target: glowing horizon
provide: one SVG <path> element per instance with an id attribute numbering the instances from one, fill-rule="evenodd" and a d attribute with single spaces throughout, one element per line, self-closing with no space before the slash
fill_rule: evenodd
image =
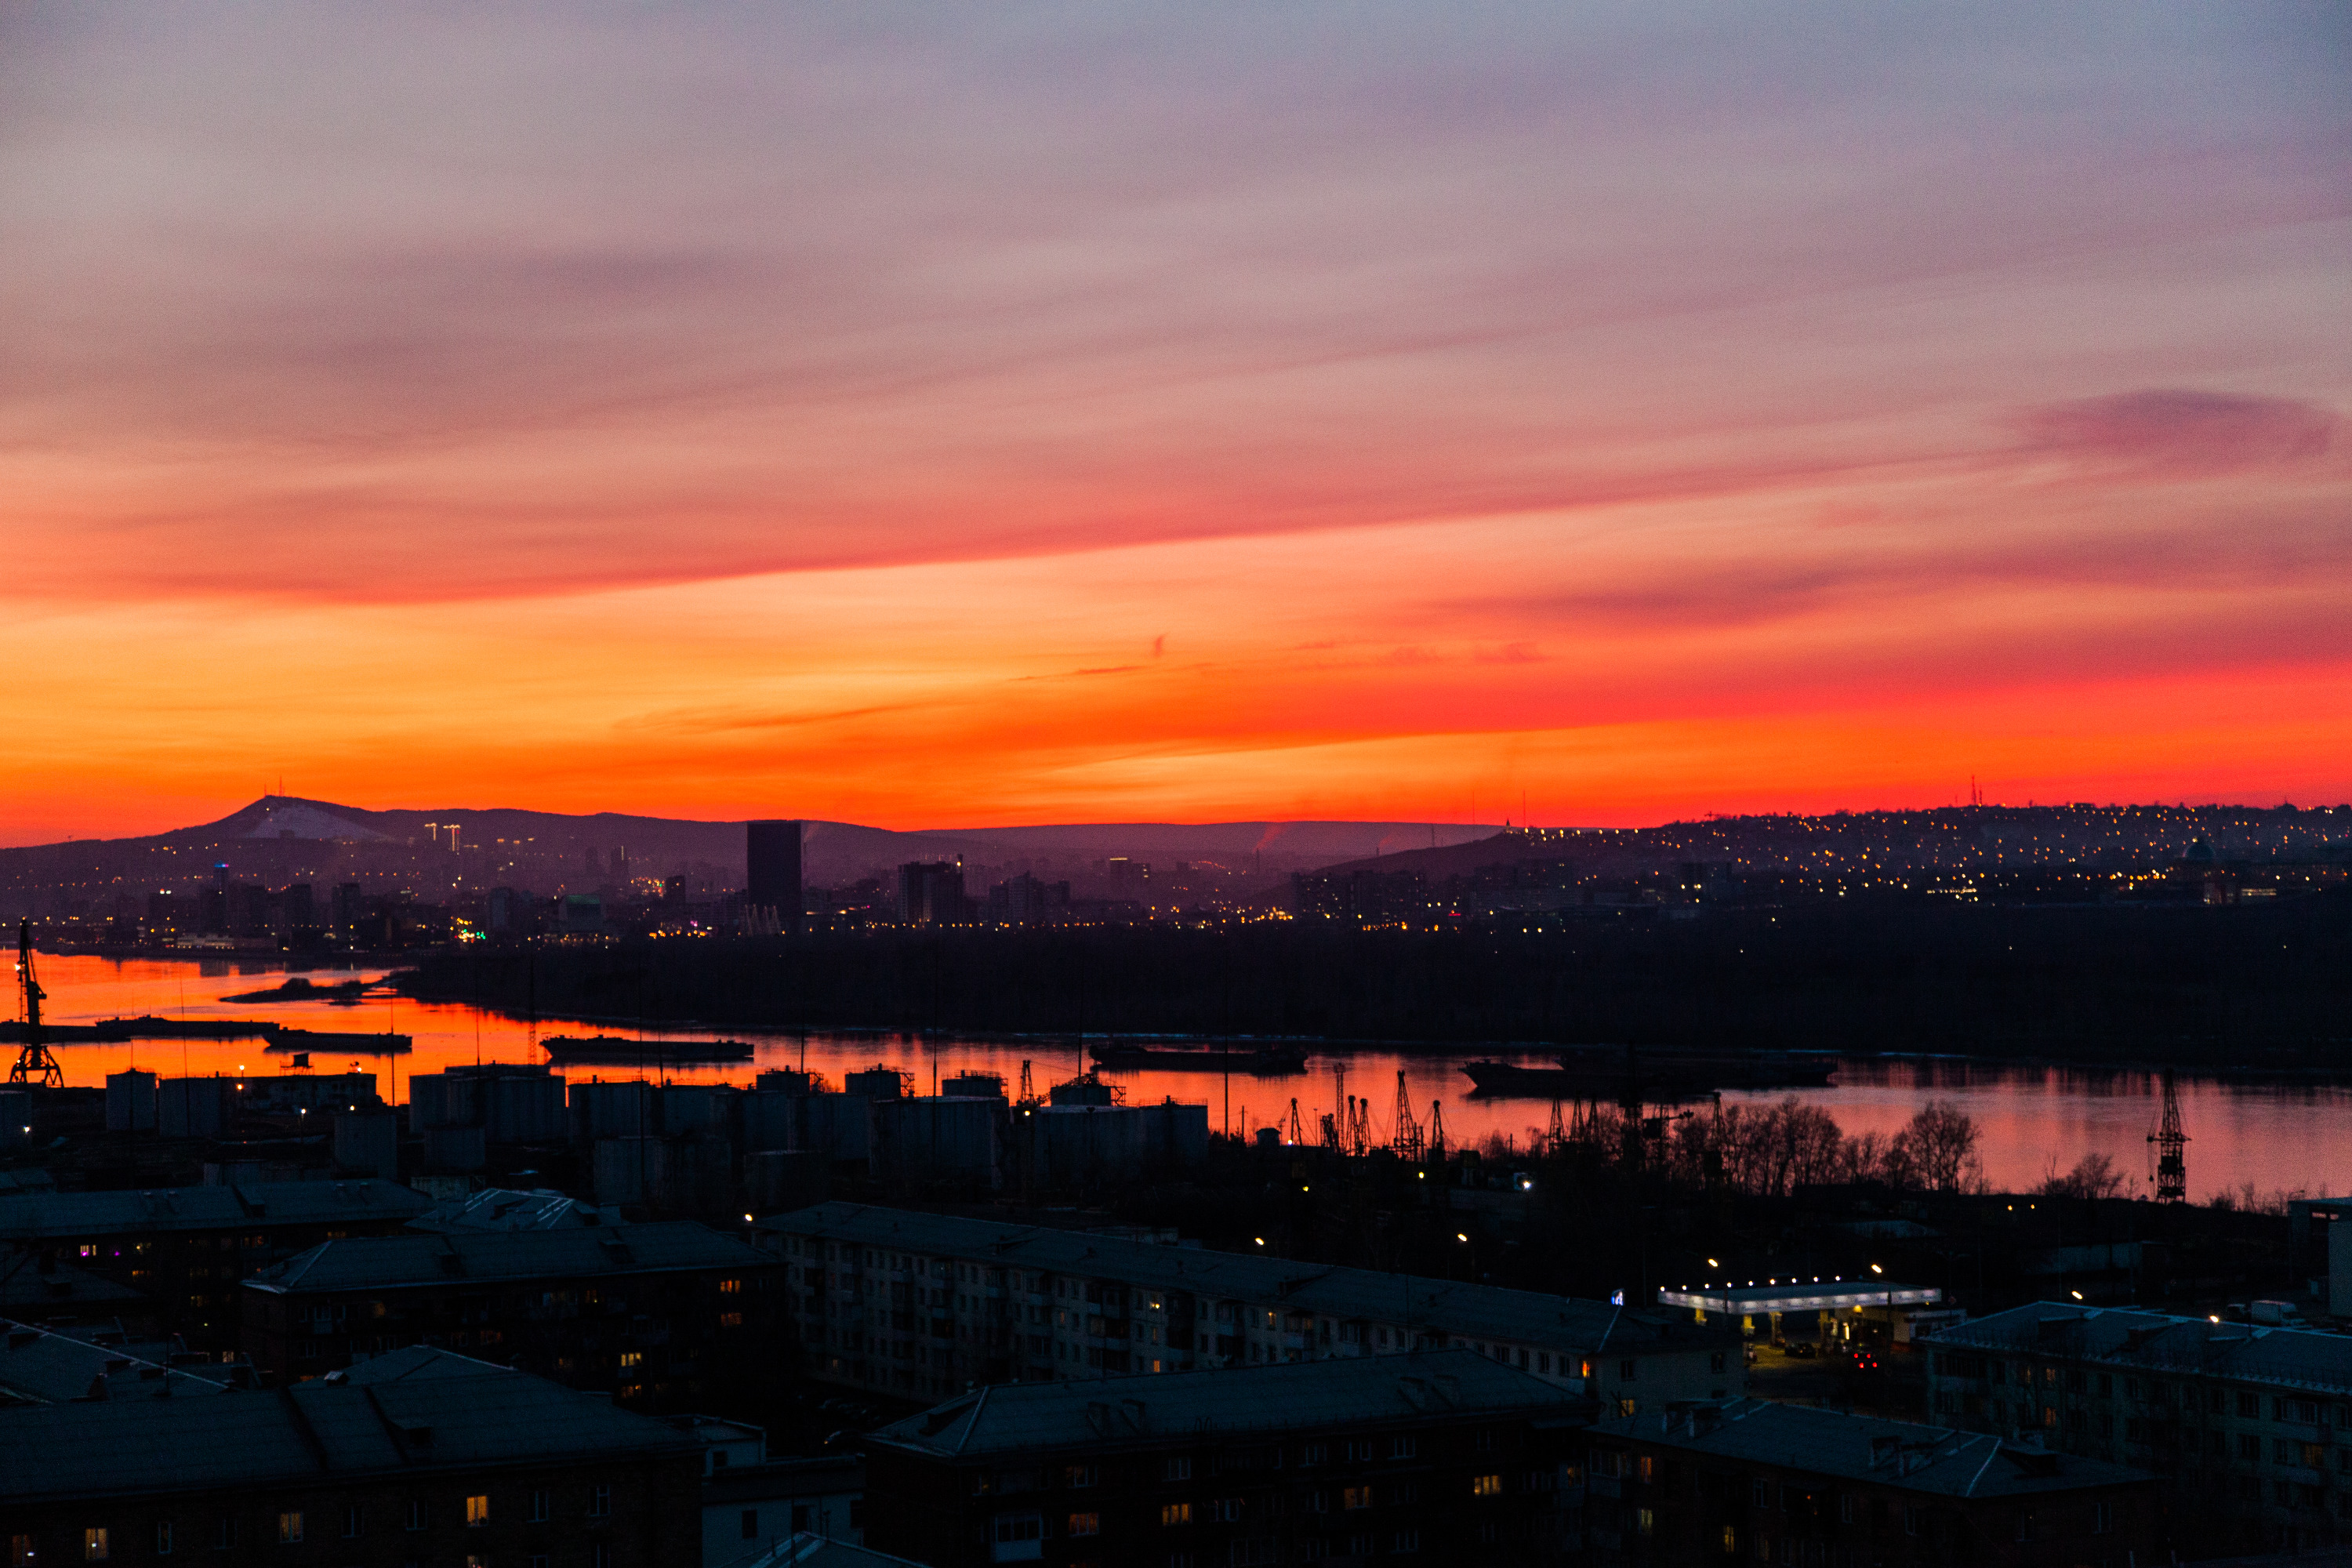
<path id="1" fill-rule="evenodd" d="M 378 809 L 430 801 L 706 818 L 792 814 L 898 827 L 1091 820 L 1406 819 L 1631 826 L 1717 812 L 1947 805 L 1976 776 L 1994 800 L 2347 800 L 2352 774 L 2352 135 L 2341 20 L 2285 5 L 1921 16 L 1374 7 L 331 16 L 257 4 L 198 13 L 14 16 L 0 54 L 0 542 L 9 651 L 0 844 L 147 833 L 213 819 L 271 789 Z"/>

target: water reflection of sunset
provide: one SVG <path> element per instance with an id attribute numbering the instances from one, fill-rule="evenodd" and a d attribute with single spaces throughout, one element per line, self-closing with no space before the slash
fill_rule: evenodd
<path id="1" fill-rule="evenodd" d="M 1930 1099 L 1955 1101 L 1979 1122 L 1985 1174 L 1998 1190 L 2025 1190 L 2091 1152 L 2106 1153 L 2145 1192 L 2147 1135 L 2156 1121 L 2159 1080 L 2152 1074 L 1901 1058 L 1847 1064 L 1832 1088 L 1804 1091 L 1806 1100 L 1829 1111 L 1849 1135 L 1895 1132 Z M 396 1058 L 355 1058 L 388 1099 L 404 1102 L 410 1076 L 477 1062 L 541 1062 L 528 1023 L 461 1005 L 372 997 L 362 1005 L 225 1003 L 223 996 L 275 984 L 280 965 L 219 960 L 188 963 L 45 955 L 40 962 L 53 1021 L 81 1024 L 114 1016 L 267 1019 L 302 1029 L 341 1032 L 394 1030 L 413 1037 L 413 1051 Z M 1390 1125 L 1401 1072 L 1417 1117 L 1442 1100 L 1449 1136 L 1457 1144 L 1500 1135 L 1524 1149 L 1549 1121 L 1549 1104 L 1538 1100 L 1471 1099 L 1459 1063 L 1489 1052 L 1460 1049 L 1407 1055 L 1376 1049 L 1311 1059 L 1307 1074 L 1286 1078 L 1159 1072 L 1107 1075 L 1134 1101 L 1169 1097 L 1210 1106 L 1211 1125 L 1255 1128 L 1286 1123 L 1294 1097 L 1308 1134 L 1342 1091 L 1333 1069 L 1346 1066 L 1345 1093 L 1369 1100 L 1376 1134 Z M 2190 1194 L 2200 1199 L 2251 1183 L 2263 1198 L 2282 1190 L 2318 1194 L 2352 1163 L 2352 1089 L 2253 1087 L 2184 1079 L 2179 1087 L 2189 1134 Z M 728 1030 L 757 1047 L 752 1063 L 670 1068 L 672 1081 L 750 1083 L 756 1071 L 802 1063 L 829 1078 L 879 1062 L 911 1072 L 919 1093 L 962 1070 L 994 1072 L 1014 1088 L 1025 1059 L 1040 1089 L 1077 1070 L 1079 1055 L 1068 1038 L 929 1041 L 895 1035 Z M 292 1072 L 289 1057 L 263 1052 L 261 1040 L 152 1040 L 58 1047 L 69 1085 L 94 1086 L 132 1065 L 165 1076 Z M 537 1033 L 636 1035 L 635 1028 L 548 1017 Z M 312 1053 L 314 1071 L 343 1071 L 352 1059 L 341 1053 Z M 569 1069 L 567 1079 L 635 1077 L 626 1067 Z M 1726 1094 L 1725 1101 L 1771 1102 L 1779 1092 Z"/>

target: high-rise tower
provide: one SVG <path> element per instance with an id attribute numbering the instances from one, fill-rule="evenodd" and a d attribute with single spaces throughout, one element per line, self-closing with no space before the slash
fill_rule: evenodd
<path id="1" fill-rule="evenodd" d="M 747 903 L 755 929 L 796 935 L 801 930 L 803 903 L 803 823 L 800 819 L 751 821 L 747 824 Z"/>

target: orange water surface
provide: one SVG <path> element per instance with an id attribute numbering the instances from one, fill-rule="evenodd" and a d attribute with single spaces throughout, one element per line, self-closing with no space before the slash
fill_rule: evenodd
<path id="1" fill-rule="evenodd" d="M 117 1016 L 264 1019 L 310 1031 L 394 1032 L 413 1037 L 413 1051 L 395 1057 L 311 1052 L 313 1071 L 373 1070 L 380 1095 L 402 1103 L 409 1076 L 475 1062 L 543 1062 L 527 1023 L 465 1005 L 373 995 L 360 1005 L 229 1003 L 223 996 L 275 986 L 289 973 L 306 973 L 321 985 L 384 971 L 303 969 L 276 959 L 133 960 L 46 955 L 37 960 L 52 1022 L 87 1023 Z M 2105 1152 L 2145 1191 L 2159 1089 L 2153 1074 L 1899 1058 L 1845 1063 L 1832 1086 L 1797 1092 L 1832 1113 L 1849 1134 L 1894 1132 L 1930 1099 L 1958 1102 L 1979 1122 L 1985 1175 L 1997 1190 L 2025 1190 L 2090 1152 Z M 1424 1122 L 1438 1101 L 1453 1143 L 1501 1135 L 1524 1147 L 1550 1117 L 1548 1101 L 1474 1098 L 1460 1063 L 1496 1052 L 1468 1047 L 1409 1055 L 1372 1048 L 1313 1058 L 1306 1073 L 1285 1078 L 1162 1071 L 1106 1074 L 1134 1101 L 1169 1097 L 1209 1105 L 1212 1126 L 1247 1128 L 1286 1123 L 1294 1099 L 1307 1133 L 1344 1093 L 1369 1099 L 1376 1134 L 1388 1135 L 1401 1076 L 1415 1115 Z M 2192 1195 L 2318 1194 L 2352 1185 L 2352 1088 L 2251 1086 L 2184 1078 L 2180 1082 Z M 1025 1060 L 1039 1089 L 1078 1070 L 1078 1051 L 1066 1037 L 1013 1039 L 924 1038 L 892 1033 L 733 1030 L 726 1033 L 755 1045 L 752 1062 L 675 1069 L 671 1080 L 748 1083 L 759 1069 L 806 1066 L 829 1077 L 881 1062 L 913 1074 L 919 1093 L 966 1069 L 997 1073 L 1015 1089 Z M 57 1047 L 68 1084 L 94 1086 L 133 1065 L 163 1075 L 277 1073 L 296 1070 L 259 1040 L 150 1040 Z M 537 1034 L 637 1034 L 636 1030 L 547 1016 Z M 637 1077 L 629 1067 L 568 1068 L 571 1079 Z M 1727 1093 L 1726 1103 L 1780 1099 L 1769 1093 Z"/>

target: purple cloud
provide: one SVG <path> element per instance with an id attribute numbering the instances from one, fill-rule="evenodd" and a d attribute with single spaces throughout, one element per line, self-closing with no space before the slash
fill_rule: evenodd
<path id="1" fill-rule="evenodd" d="M 2304 466 L 2326 457 L 2339 441 L 2344 421 L 2331 411 L 2311 404 L 2282 398 L 2238 395 L 2189 389 L 2153 389 L 2037 407 L 2017 422 L 2031 448 L 2099 464 L 2153 469 L 2182 479 Z"/>

